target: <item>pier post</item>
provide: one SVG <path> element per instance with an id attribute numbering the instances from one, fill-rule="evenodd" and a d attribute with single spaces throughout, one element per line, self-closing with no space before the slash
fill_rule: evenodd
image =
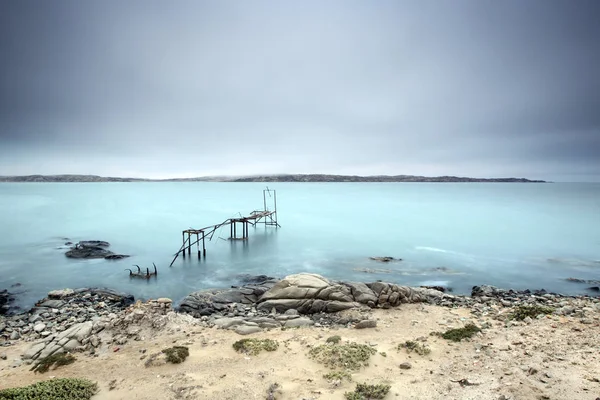
<path id="1" fill-rule="evenodd" d="M 203 230 L 202 233 L 202 238 L 203 252 L 203 256 L 205 259 L 206 255 L 205 240 L 205 234 Z"/>
<path id="2" fill-rule="evenodd" d="M 185 242 L 186 244 L 185 237 L 185 232 L 182 232 L 182 251 L 183 257 L 184 259 L 186 255 L 185 254 Z"/>
<path id="3" fill-rule="evenodd" d="M 188 255 L 192 256 L 191 255 L 191 233 L 188 232 Z"/>
<path id="4" fill-rule="evenodd" d="M 199 260 L 201 258 L 201 254 L 199 244 L 200 246 L 199 239 L 199 235 L 196 231 L 196 237 L 197 251 L 197 255 Z"/>
<path id="5" fill-rule="evenodd" d="M 233 222 L 234 240 L 235 239 L 237 239 L 237 228 L 236 224 L 237 226 L 236 222 Z"/>

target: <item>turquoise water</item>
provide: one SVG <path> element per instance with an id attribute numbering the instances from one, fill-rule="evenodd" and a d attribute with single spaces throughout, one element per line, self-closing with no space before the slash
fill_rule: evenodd
<path id="1" fill-rule="evenodd" d="M 280 229 L 262 226 L 250 229 L 250 238 L 246 243 L 228 241 L 229 228 L 221 229 L 207 245 L 207 259 L 199 263 L 196 256 L 176 260 L 172 268 L 167 267 L 181 244 L 182 229 L 204 227 L 263 207 L 263 183 L 2 183 L 0 187 L 0 288 L 8 288 L 15 283 L 21 283 L 20 306 L 29 307 L 49 290 L 65 287 L 99 286 L 119 289 L 143 298 L 167 296 L 177 301 L 193 290 L 237 284 L 237 274 L 265 274 L 277 277 L 300 272 L 312 272 L 338 279 L 369 281 L 382 280 L 411 285 L 434 284 L 449 285 L 457 293 L 469 293 L 474 284 L 491 284 L 503 287 L 541 289 L 569 294 L 584 293 L 586 286 L 565 282 L 564 278 L 600 279 L 600 184 L 566 184 L 290 183 L 268 184 L 276 191 Z M 116 261 L 66 259 L 64 237 L 72 241 L 94 239 L 110 241 L 112 251 L 133 255 L 127 259 Z M 153 261 L 159 266 L 159 276 L 149 281 L 130 280 L 124 269 L 132 265 L 151 266 Z M 368 256 L 391 256 L 404 259 L 399 263 L 381 264 L 369 260 Z"/>

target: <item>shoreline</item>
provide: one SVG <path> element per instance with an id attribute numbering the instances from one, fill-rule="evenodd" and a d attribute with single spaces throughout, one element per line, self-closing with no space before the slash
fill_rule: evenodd
<path id="1" fill-rule="evenodd" d="M 480 286 L 469 296 L 457 296 L 427 288 L 411 288 L 376 282 L 367 285 L 356 283 L 349 291 L 353 301 L 343 301 L 344 285 L 313 274 L 298 274 L 279 280 L 250 283 L 241 287 L 197 292 L 175 311 L 169 298 L 141 302 L 117 292 L 94 289 L 53 291 L 30 312 L 11 317 L 0 317 L 0 336 L 5 337 L 8 321 L 23 321 L 22 329 L 31 328 L 18 339 L 5 341 L 0 348 L 0 389 L 25 385 L 51 377 L 85 377 L 99 383 L 99 392 L 92 399 L 167 398 L 265 399 L 272 384 L 278 384 L 274 399 L 340 399 L 359 382 L 391 384 L 389 399 L 429 398 L 434 399 L 463 398 L 496 399 L 538 398 L 569 399 L 577 392 L 577 398 L 594 400 L 600 393 L 600 365 L 597 350 L 600 344 L 600 298 L 591 296 L 564 296 L 540 292 L 503 290 L 490 286 Z M 323 379 L 329 369 L 312 359 L 306 351 L 324 343 L 331 335 L 339 335 L 344 343 L 367 343 L 377 350 L 366 367 L 351 372 L 352 381 Z M 55 369 L 45 374 L 36 374 L 28 370 L 52 350 L 69 351 L 76 357 L 75 363 Z M 279 342 L 279 350 L 255 355 L 238 354 L 231 345 L 243 338 L 268 338 Z M 431 334 L 473 323 L 482 331 L 471 338 L 452 342 Z M 180 364 L 169 364 L 160 358 L 160 350 L 175 344 L 189 347 L 190 358 Z M 399 348 L 402 343 L 414 340 L 431 349 L 431 354 L 423 356 Z M 532 307 L 551 311 L 516 319 L 517 313 Z M 264 288 L 259 302 L 247 302 Z M 364 287 L 379 293 L 375 300 Z M 457 384 L 462 378 L 474 386 Z M 327 314 L 327 307 L 338 309 Z"/>

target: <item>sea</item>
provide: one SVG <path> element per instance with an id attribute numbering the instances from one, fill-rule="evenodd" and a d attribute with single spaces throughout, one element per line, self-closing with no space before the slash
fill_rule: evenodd
<path id="1" fill-rule="evenodd" d="M 587 280 L 600 280 L 600 183 L 242 183 L 212 182 L 136 182 L 132 183 L 0 183 L 0 288 L 15 293 L 17 306 L 26 310 L 51 290 L 63 288 L 106 287 L 129 293 L 140 299 L 168 297 L 179 303 L 187 294 L 201 289 L 229 287 L 240 283 L 245 275 L 266 275 L 277 278 L 303 272 L 320 274 L 331 279 L 368 282 L 380 280 L 405 285 L 432 285 L 449 287 L 455 294 L 469 294 L 474 285 L 486 284 L 515 289 L 540 289 L 569 295 L 594 294 L 587 288 L 593 285 L 568 281 L 570 277 Z M 207 258 L 198 259 L 196 246 L 188 258 L 179 257 L 169 266 L 182 244 L 182 231 L 189 228 L 202 228 L 258 210 L 276 210 L 280 227 L 258 225 L 250 227 L 248 241 L 230 240 L 230 227 L 221 227 L 206 244 Z M 121 260 L 79 260 L 66 258 L 67 242 L 102 240 L 110 242 L 110 251 L 132 256 Z M 154 262 L 158 268 L 158 275 L 150 279 L 131 279 L 127 270 L 136 264 L 143 268 L 152 267 Z M 383 256 L 402 260 L 382 264 L 369 258 Z"/>

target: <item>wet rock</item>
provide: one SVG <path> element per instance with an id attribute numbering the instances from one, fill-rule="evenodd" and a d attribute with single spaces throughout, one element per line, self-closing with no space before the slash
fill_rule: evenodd
<path id="1" fill-rule="evenodd" d="M 383 257 L 369 257 L 369 259 L 375 261 L 383 263 L 387 263 L 393 261 L 402 261 L 402 259 L 396 259 L 393 257 L 385 256 Z"/>
<path id="2" fill-rule="evenodd" d="M 110 255 L 106 255 L 104 258 L 108 260 L 119 260 L 125 258 L 130 257 L 129 255 L 119 254 L 108 254 Z"/>

